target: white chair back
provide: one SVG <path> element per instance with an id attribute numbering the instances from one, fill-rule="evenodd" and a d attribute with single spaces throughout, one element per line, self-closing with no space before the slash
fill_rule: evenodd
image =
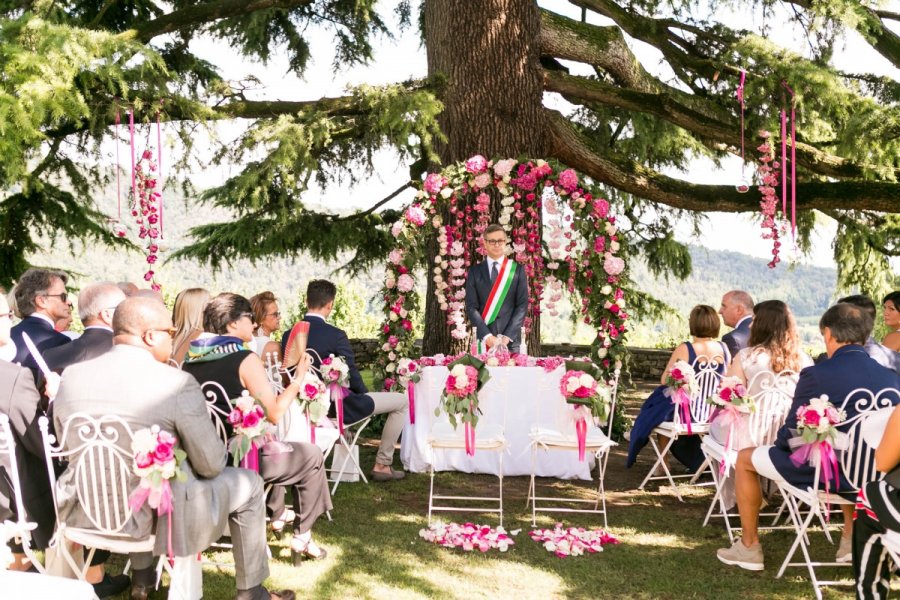
<path id="1" fill-rule="evenodd" d="M 747 388 L 753 390 L 758 390 L 752 395 L 756 405 L 756 411 L 749 416 L 748 432 L 754 446 L 761 446 L 773 444 L 778 431 L 785 421 L 793 401 L 793 397 L 798 375 L 795 371 L 785 370 L 778 373 L 763 371 L 756 373 L 748 383 Z"/>
<path id="2" fill-rule="evenodd" d="M 26 522 L 26 514 L 22 494 L 17 461 L 15 453 L 15 443 L 11 428 L 9 424 L 9 417 L 5 414 L 0 414 L 0 455 L 7 455 L 9 467 L 8 475 L 12 487 L 13 501 L 20 524 Z"/>
<path id="3" fill-rule="evenodd" d="M 842 410 L 848 411 L 853 410 L 854 414 L 837 426 L 849 436 L 849 444 L 846 450 L 839 452 L 838 458 L 841 470 L 854 489 L 858 490 L 868 482 L 880 479 L 885 475 L 875 469 L 874 458 L 875 447 L 870 445 L 861 433 L 862 426 L 868 418 L 885 409 L 893 409 L 895 403 L 900 402 L 900 390 L 893 388 L 887 388 L 874 393 L 866 389 L 859 388 L 849 393 L 841 405 Z"/>
<path id="4" fill-rule="evenodd" d="M 133 433 L 129 425 L 120 417 L 113 415 L 94 417 L 84 413 L 73 413 L 62 425 L 62 429 L 55 436 L 49 432 L 49 420 L 44 416 L 39 420 L 55 508 L 57 493 L 53 459 L 68 462 L 67 470 L 74 473 L 73 481 L 77 497 L 82 511 L 90 521 L 96 531 L 104 535 L 118 535 L 132 514 L 128 501 L 134 478 L 132 467 L 133 459 L 131 448 Z"/>
<path id="5" fill-rule="evenodd" d="M 228 445 L 228 431 L 224 424 L 227 420 L 230 413 L 233 407 L 231 400 L 222 385 L 214 381 L 208 381 L 201 384 L 201 388 L 206 398 L 207 409 L 217 432 L 227 449 Z M 227 413 L 221 404 L 220 398 L 228 407 Z"/>
<path id="6" fill-rule="evenodd" d="M 707 423 L 712 411 L 712 406 L 706 402 L 707 398 L 717 393 L 722 377 L 721 369 L 724 359 L 709 358 L 701 355 L 696 358 L 692 365 L 697 386 L 697 391 L 690 399 L 690 410 L 693 423 Z M 680 425 L 680 414 L 676 409 L 674 422 Z"/>

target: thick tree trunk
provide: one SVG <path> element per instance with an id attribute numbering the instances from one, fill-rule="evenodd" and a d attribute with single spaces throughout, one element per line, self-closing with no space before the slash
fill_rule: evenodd
<path id="1" fill-rule="evenodd" d="M 542 106 L 542 74 L 539 62 L 540 13 L 534 0 L 425 0 L 424 20 L 429 76 L 442 76 L 445 82 L 440 96 L 446 107 L 438 120 L 448 140 L 437 147 L 443 164 L 461 161 L 475 154 L 491 157 L 541 157 L 544 149 L 544 132 Z M 425 325 L 424 354 L 459 350 L 450 336 L 445 314 L 437 305 L 431 273 L 436 247 L 433 239 L 429 245 L 428 284 Z M 540 321 L 536 318 L 528 343 L 529 353 L 538 354 Z"/>

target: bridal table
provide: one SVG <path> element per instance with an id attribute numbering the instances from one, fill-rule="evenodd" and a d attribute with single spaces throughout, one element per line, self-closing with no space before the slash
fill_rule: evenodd
<path id="1" fill-rule="evenodd" d="M 517 367 L 489 367 L 491 378 L 479 394 L 479 407 L 483 413 L 479 418 L 479 424 L 488 423 L 503 425 L 508 446 L 503 459 L 503 474 L 511 476 L 531 475 L 531 452 L 529 434 L 533 427 L 555 428 L 559 426 L 558 408 L 560 399 L 559 382 L 565 371 L 562 365 L 549 373 L 542 367 Z M 400 455 L 404 467 L 411 472 L 427 472 L 431 458 L 427 442 L 432 425 L 440 419 L 434 415 L 449 371 L 444 366 L 422 367 L 420 380 L 415 386 L 415 425 L 407 421 L 403 431 Z M 577 452 L 548 452 L 538 450 L 535 473 L 539 476 L 566 479 L 591 479 L 590 472 L 594 464 L 594 457 L 589 453 L 583 462 L 578 460 Z M 452 470 L 471 473 L 497 474 L 498 460 L 497 453 L 492 451 L 476 451 L 474 456 L 467 456 L 464 450 L 438 450 L 434 455 L 435 470 Z"/>

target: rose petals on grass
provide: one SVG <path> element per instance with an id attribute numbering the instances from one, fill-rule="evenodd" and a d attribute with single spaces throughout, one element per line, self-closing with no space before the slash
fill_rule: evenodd
<path id="1" fill-rule="evenodd" d="M 419 536 L 429 542 L 450 548 L 461 548 L 465 551 L 478 550 L 482 552 L 486 552 L 491 549 L 497 549 L 501 552 L 505 552 L 514 542 L 502 527 L 492 528 L 488 526 L 469 523 L 460 524 L 454 523 L 434 523 L 419 531 Z"/>
<path id="2" fill-rule="evenodd" d="M 529 534 L 533 540 L 542 544 L 547 551 L 552 552 L 559 558 L 582 555 L 586 552 L 591 553 L 603 552 L 603 545 L 619 543 L 618 539 L 602 529 L 564 528 L 561 523 L 557 523 L 554 529 L 534 529 Z"/>

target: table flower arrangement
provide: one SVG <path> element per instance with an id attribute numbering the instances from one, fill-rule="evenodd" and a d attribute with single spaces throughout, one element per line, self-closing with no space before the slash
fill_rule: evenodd
<path id="1" fill-rule="evenodd" d="M 234 435 L 229 442 L 229 450 L 232 454 L 236 465 L 258 471 L 258 457 L 255 451 L 273 439 L 269 424 L 266 420 L 266 414 L 263 406 L 244 389 L 241 396 L 233 401 L 234 407 L 228 417 L 228 421 L 233 427 Z"/>
<path id="2" fill-rule="evenodd" d="M 848 436 L 837 430 L 836 425 L 846 419 L 845 412 L 834 407 L 825 394 L 811 399 L 807 405 L 800 406 L 796 413 L 797 425 L 796 436 L 787 441 L 794 451 L 790 456 L 791 462 L 798 467 L 805 464 L 815 467 L 821 465 L 821 475 L 825 485 L 825 490 L 828 494 L 832 481 L 836 490 L 839 486 L 839 474 L 836 450 L 844 449 L 848 444 Z"/>
<path id="3" fill-rule="evenodd" d="M 748 425 L 744 417 L 756 411 L 756 401 L 749 395 L 746 387 L 740 378 L 731 376 L 722 378 L 718 392 L 714 395 L 706 398 L 706 402 L 720 410 L 720 417 L 722 425 L 728 427 L 728 432 L 725 443 L 724 459 L 720 464 L 720 473 L 724 474 L 730 469 L 735 457 L 732 451 L 737 436 Z"/>
<path id="4" fill-rule="evenodd" d="M 608 420 L 611 401 L 611 395 L 608 388 L 602 380 L 599 369 L 593 364 L 589 362 L 573 361 L 566 361 L 566 372 L 560 380 L 560 391 L 567 403 L 574 405 L 572 417 L 575 422 L 579 458 L 582 462 L 585 456 L 587 425 L 588 421 L 595 417 L 601 422 Z"/>
<path id="5" fill-rule="evenodd" d="M 415 424 L 415 384 L 419 382 L 421 378 L 421 369 L 417 361 L 407 358 L 403 358 L 399 360 L 397 370 L 397 381 L 401 387 L 406 389 L 408 398 L 409 414 L 410 424 Z"/>
<path id="6" fill-rule="evenodd" d="M 181 449 L 176 447 L 177 439 L 170 433 L 160 429 L 156 424 L 149 429 L 145 428 L 137 431 L 132 438 L 133 472 L 140 480 L 138 488 L 133 491 L 129 497 L 129 506 L 133 513 L 140 510 L 145 502 L 161 516 L 165 514 L 170 514 L 168 521 L 168 556 L 170 565 L 174 565 L 174 557 L 172 549 L 172 531 L 171 514 L 173 510 L 173 498 L 170 481 L 174 479 L 178 481 L 186 481 L 186 474 L 181 470 L 181 465 L 186 458 L 186 453 Z"/>
<path id="7" fill-rule="evenodd" d="M 297 400 L 305 414 L 310 428 L 310 443 L 315 444 L 315 431 L 316 425 L 327 413 L 330 406 L 330 401 L 325 384 L 310 370 L 306 374 L 300 388 Z"/>
<path id="8" fill-rule="evenodd" d="M 447 413 L 451 425 L 456 428 L 459 420 L 465 427 L 465 441 L 466 451 L 469 456 L 475 455 L 475 430 L 480 412 L 478 406 L 478 395 L 480 391 L 490 378 L 490 374 L 484 362 L 472 355 L 464 355 L 448 365 L 450 372 L 445 383 L 439 406 L 435 411 L 435 416 L 439 415 L 442 408 Z"/>
<path id="9" fill-rule="evenodd" d="M 510 546 L 515 544 L 513 540 L 502 527 L 493 528 L 483 525 L 478 525 L 470 523 L 459 524 L 453 523 L 446 524 L 438 523 L 433 523 L 426 528 L 419 530 L 419 536 L 428 542 L 451 548 L 460 548 L 466 551 L 478 550 L 482 552 L 486 552 L 491 549 L 497 549 L 501 552 L 506 552 Z"/>
<path id="10" fill-rule="evenodd" d="M 674 363 L 669 372 L 666 379 L 666 395 L 671 398 L 676 407 L 676 416 L 680 416 L 681 424 L 686 426 L 688 434 L 692 435 L 690 399 L 698 390 L 693 368 L 689 363 L 679 360 Z"/>
<path id="11" fill-rule="evenodd" d="M 320 370 L 321 376 L 330 394 L 331 400 L 335 402 L 336 406 L 336 412 L 340 434 L 344 435 L 343 405 L 343 401 L 347 394 L 349 383 L 349 368 L 345 358 L 332 354 L 321 360 Z"/>
<path id="12" fill-rule="evenodd" d="M 529 535 L 535 541 L 542 544 L 545 549 L 560 558 L 571 556 L 580 556 L 586 553 L 597 553 L 603 551 L 603 546 L 611 544 L 619 544 L 619 540 L 602 529 L 564 528 L 561 523 L 557 523 L 554 529 L 536 529 L 531 531 Z"/>
<path id="13" fill-rule="evenodd" d="M 483 353 L 479 354 L 463 353 L 449 356 L 441 354 L 432 356 L 421 357 L 418 361 L 419 367 L 448 366 L 463 356 L 474 356 L 489 366 L 524 367 L 541 367 L 547 372 L 551 372 L 562 365 L 568 360 L 572 360 L 572 357 L 553 356 L 549 357 L 536 357 L 515 353 L 510 355 L 505 362 L 501 363 L 499 357 Z M 574 360 L 589 361 L 588 357 Z"/>

